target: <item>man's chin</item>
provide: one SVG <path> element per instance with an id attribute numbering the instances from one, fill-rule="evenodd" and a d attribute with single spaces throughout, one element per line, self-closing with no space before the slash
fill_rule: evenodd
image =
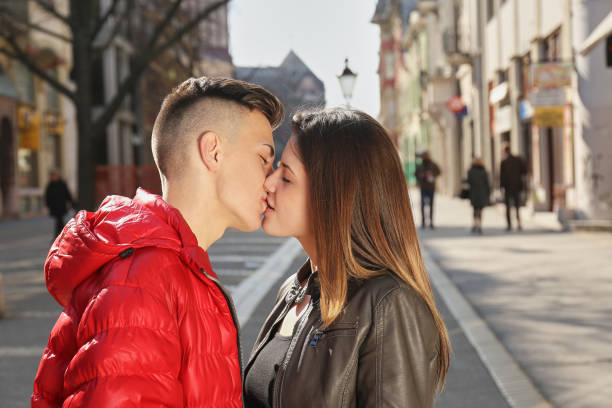
<path id="1" fill-rule="evenodd" d="M 261 228 L 262 226 L 262 222 L 261 218 L 256 219 L 250 222 L 246 222 L 242 223 L 239 225 L 232 227 L 233 228 L 239 231 L 246 232 L 252 232 L 257 230 Z"/>

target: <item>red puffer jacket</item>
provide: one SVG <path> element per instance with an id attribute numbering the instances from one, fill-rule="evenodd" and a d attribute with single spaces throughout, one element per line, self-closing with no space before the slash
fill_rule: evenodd
<path id="1" fill-rule="evenodd" d="M 48 290 L 64 308 L 51 333 L 36 376 L 31 401 L 32 407 L 227 407 L 242 407 L 242 401 L 238 335 L 231 301 L 218 284 L 207 255 L 198 245 L 196 238 L 179 212 L 160 197 L 139 189 L 134 199 L 115 196 L 108 197 L 96 213 L 80 212 L 65 228 L 52 246 L 45 264 L 45 273 Z"/>

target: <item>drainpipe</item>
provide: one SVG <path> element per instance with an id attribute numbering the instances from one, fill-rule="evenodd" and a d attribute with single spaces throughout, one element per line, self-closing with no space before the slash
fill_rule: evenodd
<path id="1" fill-rule="evenodd" d="M 3 288 L 2 273 L 0 273 L 0 320 L 3 316 L 4 317 L 5 312 L 4 299 L 3 292 Z"/>

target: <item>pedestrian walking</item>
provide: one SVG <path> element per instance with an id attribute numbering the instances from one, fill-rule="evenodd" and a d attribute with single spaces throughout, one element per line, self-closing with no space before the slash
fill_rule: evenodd
<path id="1" fill-rule="evenodd" d="M 422 222 L 421 227 L 426 229 L 426 217 L 425 208 L 428 207 L 430 224 L 430 228 L 434 230 L 434 224 L 433 220 L 434 214 L 434 199 L 436 183 L 436 179 L 441 173 L 439 166 L 430 158 L 429 152 L 424 152 L 422 155 L 422 162 L 416 167 L 415 175 L 421 194 L 421 216 Z"/>
<path id="2" fill-rule="evenodd" d="M 504 153 L 504 158 L 501 163 L 500 172 L 500 187 L 503 189 L 506 212 L 507 226 L 506 231 L 512 231 L 511 210 L 513 206 L 516 210 L 517 229 L 522 231 L 522 226 L 520 216 L 520 208 L 522 205 L 521 195 L 523 194 L 526 187 L 525 179 L 527 171 L 524 160 L 520 157 L 512 154 L 509 146 L 505 146 L 503 151 Z"/>
<path id="3" fill-rule="evenodd" d="M 428 276 L 420 252 L 406 183 L 396 149 L 386 131 L 376 120 L 362 112 L 340 109 L 303 111 L 293 116 L 293 134 L 282 156 L 280 166 L 265 180 L 268 206 L 262 223 L 264 231 L 275 236 L 294 236 L 299 240 L 310 259 L 282 285 L 275 304 L 260 333 L 245 369 L 245 404 L 247 408 L 270 407 L 285 408 L 353 406 L 433 407 L 436 390 L 443 385 L 449 362 L 449 343 L 447 331 L 436 307 Z"/>
<path id="4" fill-rule="evenodd" d="M 61 232 L 64 226 L 64 219 L 68 211 L 67 204 L 70 204 L 73 208 L 75 205 L 67 185 L 63 179 L 61 179 L 59 172 L 56 170 L 52 170 L 49 175 L 50 180 L 45 189 L 45 203 L 51 216 L 55 219 L 55 236 L 58 236 Z"/>
<path id="5" fill-rule="evenodd" d="M 216 278 L 206 251 L 229 227 L 247 232 L 259 229 L 266 206 L 265 177 L 271 172 L 274 155 L 273 130 L 282 119 L 282 106 L 278 99 L 262 87 L 231 79 L 202 77 L 185 81 L 166 97 L 155 121 L 152 136 L 152 151 L 162 182 L 163 198 L 139 189 L 133 199 L 116 196 L 107 197 L 96 212 L 81 211 L 66 227 L 51 248 L 44 266 L 47 288 L 64 309 L 52 330 L 36 375 L 31 407 L 242 407 L 242 364 L 237 319 L 230 296 Z"/>
<path id="6" fill-rule="evenodd" d="M 470 203 L 473 209 L 473 223 L 472 232 L 482 234 L 482 210 L 489 204 L 490 192 L 489 176 L 485 168 L 482 158 L 476 158 L 473 162 L 471 167 L 468 171 L 467 177 L 467 181 L 469 185 L 469 195 Z"/>

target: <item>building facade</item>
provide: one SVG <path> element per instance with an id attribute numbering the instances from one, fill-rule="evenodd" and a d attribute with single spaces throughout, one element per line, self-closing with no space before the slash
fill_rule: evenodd
<path id="1" fill-rule="evenodd" d="M 76 145 L 77 138 L 74 108 L 72 102 L 39 77 L 35 76 L 20 61 L 2 56 L 0 60 L 0 119 L 1 123 L 0 142 L 0 190 L 2 198 L 0 204 L 2 218 L 25 217 L 44 213 L 43 193 L 51 170 L 59 171 L 72 191 L 76 189 L 77 179 Z M 28 24 L 40 25 L 44 23 L 46 29 L 64 36 L 70 36 L 67 28 L 57 20 L 48 16 L 35 2 L 12 2 L 11 9 L 3 18 L 12 15 L 17 41 L 32 60 L 62 84 L 69 86 L 72 54 L 71 48 L 67 42 L 34 29 L 28 28 Z M 69 4 L 66 0 L 53 2 L 58 12 L 67 13 Z M 0 47 L 8 46 L 0 43 Z"/>
<path id="2" fill-rule="evenodd" d="M 409 144 L 430 150 L 434 159 L 440 163 L 443 171 L 440 190 L 447 194 L 457 194 L 460 183 L 474 158 L 482 156 L 496 189 L 494 198 L 500 199 L 499 172 L 503 148 L 507 146 L 526 160 L 528 171 L 528 205 L 534 211 L 554 212 L 562 222 L 572 219 L 612 220 L 612 139 L 608 136 L 612 130 L 612 95 L 604 84 L 612 83 L 612 63 L 605 59 L 612 40 L 599 42 L 587 53 L 580 53 L 587 38 L 612 11 L 612 2 L 604 0 L 420 0 L 410 17 L 403 41 L 404 58 L 410 77 L 400 97 L 401 120 L 409 123 Z"/>
<path id="3" fill-rule="evenodd" d="M 321 108 L 325 106 L 325 88 L 323 83 L 298 56 L 294 51 L 290 51 L 279 67 L 236 67 L 234 73 L 235 78 L 263 86 L 277 96 L 283 104 L 285 111 L 283 120 L 279 128 L 274 131 L 274 136 L 276 155 L 276 160 L 279 160 L 292 132 L 291 125 L 291 118 L 297 109 L 312 107 L 317 107 Z"/>

